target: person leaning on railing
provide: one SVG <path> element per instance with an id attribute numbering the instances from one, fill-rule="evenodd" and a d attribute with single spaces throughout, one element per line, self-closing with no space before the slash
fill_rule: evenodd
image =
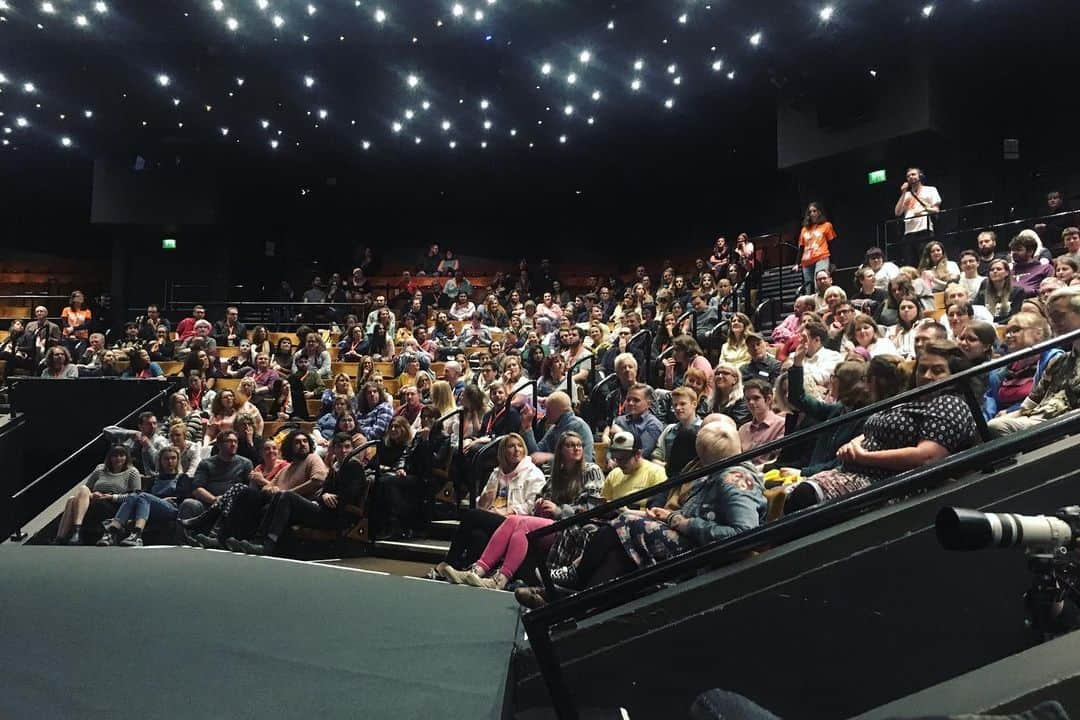
<path id="1" fill-rule="evenodd" d="M 975 421 L 959 387 L 952 385 L 932 394 L 876 413 L 866 420 L 862 434 L 839 448 L 837 455 L 841 467 L 820 472 L 792 486 L 785 504 L 785 514 L 849 494 L 892 476 L 939 460 L 972 446 L 977 438 Z M 957 345 L 949 341 L 933 341 L 925 344 L 918 357 L 915 376 L 916 386 L 924 386 L 970 368 L 971 364 Z"/>
<path id="2" fill-rule="evenodd" d="M 695 482 L 680 510 L 657 507 L 641 511 L 627 510 L 592 534 L 580 558 L 575 563 L 550 570 L 552 581 L 559 587 L 574 590 L 606 582 L 632 571 L 670 558 L 689 549 L 727 538 L 756 527 L 764 520 L 767 507 L 762 476 L 751 463 L 743 463 L 716 472 Z M 703 464 L 713 464 L 740 452 L 740 443 L 734 422 L 724 417 L 700 427 L 696 441 L 697 454 Z"/>

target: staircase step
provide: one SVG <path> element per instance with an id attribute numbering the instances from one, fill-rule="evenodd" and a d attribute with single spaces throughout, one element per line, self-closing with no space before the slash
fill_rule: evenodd
<path id="1" fill-rule="evenodd" d="M 374 554 L 383 557 L 390 557 L 423 561 L 437 562 L 445 558 L 451 543 L 447 540 L 427 538 L 429 539 L 405 540 L 382 540 L 374 542 Z"/>

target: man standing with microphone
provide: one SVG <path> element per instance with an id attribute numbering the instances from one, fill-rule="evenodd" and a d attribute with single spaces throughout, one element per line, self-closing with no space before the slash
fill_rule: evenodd
<path id="1" fill-rule="evenodd" d="M 901 187 L 901 194 L 895 206 L 894 215 L 904 218 L 904 233 L 898 249 L 902 265 L 917 265 L 920 247 L 934 237 L 933 224 L 930 216 L 939 213 L 942 200 L 937 188 L 923 184 L 924 176 L 920 168 L 912 167 L 906 170 L 906 180 Z"/>

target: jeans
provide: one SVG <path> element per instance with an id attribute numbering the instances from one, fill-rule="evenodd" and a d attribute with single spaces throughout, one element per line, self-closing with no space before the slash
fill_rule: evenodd
<path id="1" fill-rule="evenodd" d="M 492 536 L 505 519 L 501 514 L 478 509 L 464 510 L 460 515 L 460 523 L 452 541 L 447 556 L 447 562 L 452 566 L 459 569 L 469 567 L 483 552 Z"/>
<path id="2" fill-rule="evenodd" d="M 829 271 L 830 262 L 830 258 L 826 258 L 816 261 L 812 266 L 802 266 L 802 273 L 803 283 L 802 294 L 812 294 L 815 289 L 815 279 L 816 273 L 822 270 Z"/>
<path id="3" fill-rule="evenodd" d="M 179 507 L 171 502 L 150 493 L 141 492 L 129 496 L 125 499 L 115 517 L 116 521 L 124 526 L 133 516 L 135 520 L 171 521 L 176 519 L 179 513 Z"/>

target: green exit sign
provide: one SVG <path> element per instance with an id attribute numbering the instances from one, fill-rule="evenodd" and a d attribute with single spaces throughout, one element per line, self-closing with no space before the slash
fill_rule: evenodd
<path id="1" fill-rule="evenodd" d="M 162 239 L 162 249 L 174 250 L 177 246 L 177 242 L 176 239 L 170 238 Z"/>
<path id="2" fill-rule="evenodd" d="M 870 185 L 883 183 L 887 181 L 886 170 L 882 169 L 878 170 L 875 170 L 868 173 L 868 184 Z"/>

